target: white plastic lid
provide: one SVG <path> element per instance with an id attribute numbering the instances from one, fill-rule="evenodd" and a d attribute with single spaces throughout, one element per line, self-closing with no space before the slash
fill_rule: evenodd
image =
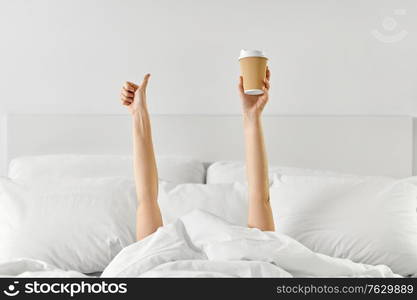
<path id="1" fill-rule="evenodd" d="M 240 59 L 247 57 L 263 57 L 267 58 L 265 54 L 262 50 L 258 50 L 252 49 L 254 50 L 246 49 L 242 49 L 240 52 L 239 60 Z"/>

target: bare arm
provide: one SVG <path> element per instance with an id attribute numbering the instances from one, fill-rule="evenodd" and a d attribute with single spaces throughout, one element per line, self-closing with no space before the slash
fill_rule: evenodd
<path id="1" fill-rule="evenodd" d="M 150 119 L 146 102 L 146 89 L 150 75 L 148 73 L 144 78 L 143 82 L 138 86 L 129 82 L 125 83 L 122 92 L 122 103 L 127 106 L 132 115 L 133 149 L 133 158 L 135 181 L 138 204 L 136 224 L 136 230 L 137 240 L 140 240 L 157 230 L 163 224 L 159 207 L 157 202 L 158 194 L 158 177 L 156 163 L 153 146 Z"/>
<path id="2" fill-rule="evenodd" d="M 264 107 L 268 101 L 270 72 L 268 68 L 267 71 L 264 90 L 264 94 L 259 96 L 248 95 L 244 94 L 243 83 L 242 76 L 240 79 L 239 90 L 243 105 L 243 113 L 247 172 L 249 192 L 249 203 L 248 226 L 257 228 L 264 231 L 274 231 L 275 229 L 273 217 L 269 199 L 269 188 L 268 165 L 263 133 L 261 115 Z"/>

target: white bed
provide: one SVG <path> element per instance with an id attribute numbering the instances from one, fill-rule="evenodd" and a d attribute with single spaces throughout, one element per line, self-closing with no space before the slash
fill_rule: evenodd
<path id="1" fill-rule="evenodd" d="M 135 243 L 134 231 L 136 196 L 128 168 L 131 150 L 130 116 L 118 115 L 7 115 L 2 138 L 3 174 L 11 160 L 20 157 L 53 154 L 78 154 L 71 156 L 45 156 L 15 160 L 9 178 L 0 178 L 0 219 L 7 230 L 0 232 L 0 237 L 10 243 L 0 251 L 0 276 L 81 276 L 85 273 L 104 271 L 103 275 L 113 277 L 185 277 L 289 277 L 294 276 L 393 277 L 396 273 L 407 276 L 417 275 L 417 270 L 409 261 L 417 261 L 417 228 L 415 205 L 417 186 L 414 177 L 407 180 L 397 179 L 411 176 L 413 161 L 413 125 L 411 117 L 345 116 L 265 116 L 264 123 L 270 165 L 329 170 L 334 172 L 311 172 L 305 169 L 284 168 L 274 168 L 271 203 L 278 207 L 276 219 L 292 232 L 265 233 L 246 227 L 247 200 L 245 184 L 234 180 L 223 184 L 204 184 L 205 172 L 204 164 L 221 160 L 242 160 L 244 151 L 240 116 L 153 115 L 152 119 L 155 148 L 159 155 L 193 157 L 200 161 L 175 158 L 157 161 L 168 166 L 158 174 L 169 183 L 160 184 L 159 202 L 166 225 L 144 241 Z M 362 236 L 340 240 L 339 228 L 321 221 L 323 208 L 329 208 L 331 219 L 341 210 L 341 218 L 352 212 L 357 219 L 347 218 L 349 223 L 367 228 L 370 221 L 376 228 L 370 237 L 381 232 L 385 219 L 369 218 L 375 207 L 384 207 L 393 217 L 394 230 L 388 237 L 375 235 L 376 242 L 360 244 Z M 303 228 L 292 222 L 294 214 L 307 222 Z M 60 173 L 62 168 L 71 169 L 70 177 Z M 183 178 L 172 189 L 171 184 L 179 177 Z M 307 207 L 310 217 L 310 221 L 303 216 Z M 205 211 L 190 211 L 191 206 Z M 313 232 L 313 226 L 318 226 L 319 231 Z M 350 191 L 341 196 L 340 190 Z"/>

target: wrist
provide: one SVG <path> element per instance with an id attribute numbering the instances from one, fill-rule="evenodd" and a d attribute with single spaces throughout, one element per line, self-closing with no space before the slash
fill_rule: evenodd
<path id="1" fill-rule="evenodd" d="M 254 124 L 258 124 L 261 120 L 261 114 L 256 112 L 254 113 L 244 112 L 243 115 L 243 119 L 245 124 L 249 125 Z"/>
<path id="2" fill-rule="evenodd" d="M 258 132 L 261 128 L 261 116 L 259 115 L 244 115 L 244 120 L 243 125 L 245 134 L 251 134 L 255 132 Z"/>
<path id="3" fill-rule="evenodd" d="M 139 107 L 141 108 L 137 108 L 131 111 L 132 118 L 134 122 L 140 121 L 144 119 L 143 118 L 148 116 L 148 112 L 146 108 L 144 107 Z"/>

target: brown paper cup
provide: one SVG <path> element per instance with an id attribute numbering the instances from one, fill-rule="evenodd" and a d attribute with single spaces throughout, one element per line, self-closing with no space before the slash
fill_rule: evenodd
<path id="1" fill-rule="evenodd" d="M 255 57 L 244 57 L 239 60 L 240 64 L 241 74 L 243 77 L 243 81 L 244 93 L 250 95 L 259 95 L 263 94 L 264 81 L 266 76 L 267 57 Z"/>

